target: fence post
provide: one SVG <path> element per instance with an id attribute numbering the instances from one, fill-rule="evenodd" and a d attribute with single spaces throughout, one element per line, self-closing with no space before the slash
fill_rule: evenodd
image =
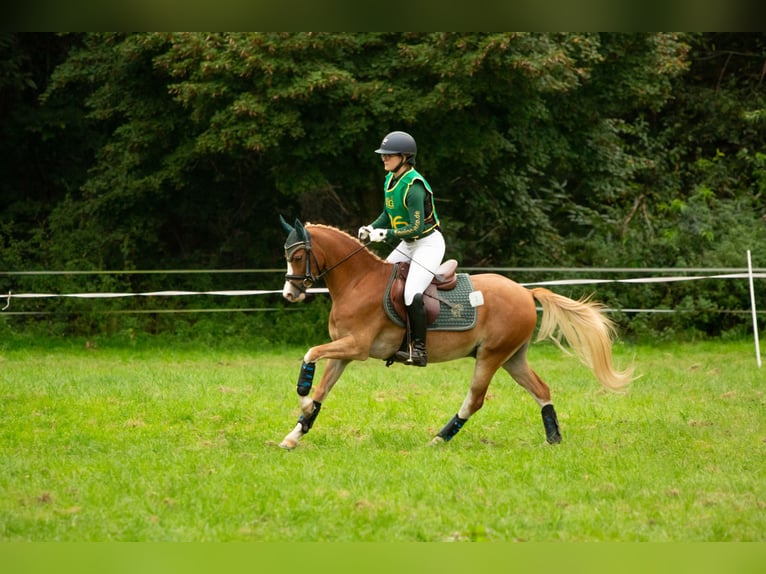
<path id="1" fill-rule="evenodd" d="M 747 250 L 748 273 L 751 304 L 753 327 L 757 366 L 761 368 L 761 360 L 758 329 L 756 308 L 754 290 L 753 276 L 750 250 Z"/>

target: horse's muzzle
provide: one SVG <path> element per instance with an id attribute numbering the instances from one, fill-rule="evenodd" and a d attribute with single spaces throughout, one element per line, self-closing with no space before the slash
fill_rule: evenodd
<path id="1" fill-rule="evenodd" d="M 305 299 L 306 295 L 305 289 L 300 289 L 297 287 L 290 281 L 286 281 L 283 288 L 282 294 L 285 299 L 292 303 L 297 302 L 303 301 Z"/>

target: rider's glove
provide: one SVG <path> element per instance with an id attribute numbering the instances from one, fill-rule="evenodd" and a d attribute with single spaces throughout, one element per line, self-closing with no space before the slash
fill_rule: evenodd
<path id="1" fill-rule="evenodd" d="M 370 242 L 381 242 L 386 240 L 388 229 L 373 229 L 370 233 Z"/>
<path id="2" fill-rule="evenodd" d="M 365 241 L 369 239 L 370 234 L 373 230 L 373 228 L 370 224 L 359 228 L 358 233 L 358 237 L 360 241 Z"/>

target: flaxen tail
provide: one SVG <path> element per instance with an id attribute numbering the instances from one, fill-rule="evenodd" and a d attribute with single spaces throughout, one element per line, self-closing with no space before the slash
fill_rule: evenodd
<path id="1" fill-rule="evenodd" d="M 615 370 L 612 359 L 612 345 L 615 334 L 615 325 L 603 312 L 604 306 L 587 298 L 576 301 L 561 295 L 556 294 L 545 288 L 530 289 L 535 299 L 542 305 L 543 311 L 536 341 L 550 339 L 566 352 L 562 342 L 562 337 L 582 363 L 591 368 L 600 384 L 606 388 L 613 390 L 622 389 L 634 379 L 632 367 L 622 371 Z"/>

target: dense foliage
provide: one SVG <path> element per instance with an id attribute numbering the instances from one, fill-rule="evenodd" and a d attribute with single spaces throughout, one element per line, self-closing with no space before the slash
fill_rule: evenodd
<path id="1" fill-rule="evenodd" d="M 114 270 L 282 268 L 282 236 L 277 214 L 336 225 L 350 231 L 372 220 L 381 209 L 382 169 L 373 151 L 386 132 L 399 128 L 414 134 L 419 146 L 418 166 L 434 187 L 450 251 L 464 266 L 545 267 L 742 267 L 749 248 L 756 266 L 766 266 L 766 34 L 590 33 L 390 33 L 270 33 L 0 34 L 0 202 L 0 269 L 18 271 L 43 269 Z M 689 309 L 685 315 L 625 319 L 624 326 L 637 332 L 673 329 L 715 335 L 745 327 L 743 318 L 717 312 L 749 307 L 745 283 L 693 283 L 656 288 L 600 288 L 596 296 L 613 306 Z M 76 277 L 0 277 L 1 289 L 76 289 Z M 150 284 L 146 275 L 89 276 L 90 290 L 141 289 Z M 195 275 L 178 287 L 210 288 L 218 279 Z"/>

